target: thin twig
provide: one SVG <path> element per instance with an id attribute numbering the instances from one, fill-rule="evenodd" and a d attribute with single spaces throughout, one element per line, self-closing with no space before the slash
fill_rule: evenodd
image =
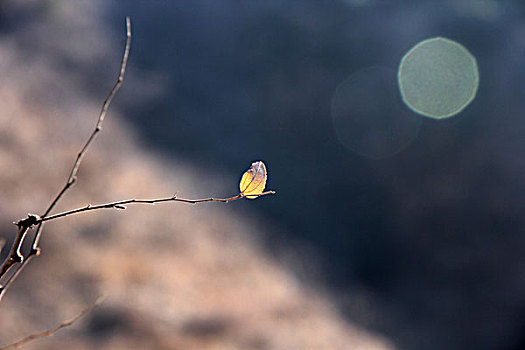
<path id="1" fill-rule="evenodd" d="M 0 350 L 17 349 L 27 344 L 28 343 L 41 338 L 48 337 L 54 335 L 58 331 L 64 328 L 72 325 L 81 318 L 98 306 L 104 301 L 105 297 L 104 295 L 98 298 L 93 304 L 79 312 L 76 316 L 68 320 L 63 322 L 52 328 L 42 332 L 30 335 L 22 339 L 8 345 L 1 347 L 0 346 Z"/>
<path id="2" fill-rule="evenodd" d="M 131 38 L 131 25 L 130 18 L 126 16 L 126 43 L 119 73 L 117 80 L 103 103 L 95 128 L 78 154 L 75 161 L 68 178 L 64 186 L 48 207 L 42 216 L 47 216 L 70 187 L 75 183 L 77 174 L 82 161 L 88 149 L 94 140 L 96 136 L 102 129 L 102 125 L 104 121 L 111 102 L 113 98 L 120 88 L 123 82 L 130 50 Z M 40 233 L 41 229 L 37 229 L 34 240 L 33 249 L 38 248 L 38 244 L 40 237 Z"/>
<path id="3" fill-rule="evenodd" d="M 59 192 L 47 208 L 42 216 L 44 217 L 48 215 L 71 186 L 75 183 L 78 170 L 86 153 L 96 136 L 102 130 L 102 124 L 105 118 L 110 105 L 113 98 L 120 88 L 123 82 L 130 50 L 131 40 L 131 22 L 129 17 L 126 17 L 126 42 L 124 52 L 122 58 L 118 77 L 112 89 L 107 96 L 102 106 L 95 128 L 78 154 L 72 168 L 68 178 L 64 186 Z M 9 255 L 0 268 L 0 278 L 2 278 L 9 269 L 17 262 L 22 262 L 17 267 L 13 274 L 11 274 L 0 288 L 0 301 L 4 295 L 5 292 L 17 277 L 22 269 L 26 266 L 33 257 L 40 254 L 39 242 L 41 237 L 44 222 L 40 222 L 35 233 L 30 251 L 25 258 L 18 254 L 24 242 L 28 228 L 33 225 L 19 225 L 19 231 Z M 26 230 L 21 230 L 23 226 Z"/>
<path id="4" fill-rule="evenodd" d="M 222 202 L 226 203 L 246 197 L 243 193 L 229 198 L 215 198 L 193 199 L 178 198 L 174 196 L 170 197 L 154 199 L 130 199 L 95 205 L 89 205 L 79 208 L 56 214 L 45 217 L 39 218 L 35 224 L 37 224 L 48 221 L 83 212 L 104 209 L 116 209 L 121 210 L 126 209 L 125 205 L 132 204 L 153 204 L 165 202 L 180 202 L 194 204 L 208 202 Z M 258 197 L 277 193 L 271 190 L 258 194 L 250 194 L 249 196 Z"/>

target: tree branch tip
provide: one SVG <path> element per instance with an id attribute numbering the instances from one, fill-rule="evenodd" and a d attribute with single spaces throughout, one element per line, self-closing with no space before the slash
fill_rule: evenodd
<path id="1" fill-rule="evenodd" d="M 113 207 L 116 209 L 122 210 L 126 210 L 127 208 L 126 206 L 120 205 L 114 205 Z"/>

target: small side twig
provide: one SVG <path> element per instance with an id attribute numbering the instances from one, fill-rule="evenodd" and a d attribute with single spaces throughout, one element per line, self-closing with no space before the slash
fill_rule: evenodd
<path id="1" fill-rule="evenodd" d="M 40 252 L 39 244 L 43 227 L 43 222 L 33 223 L 28 222 L 24 223 L 17 223 L 19 230 L 8 257 L 0 267 L 0 280 L 9 269 L 18 262 L 20 263 L 15 270 L 0 287 L 0 302 L 6 291 L 17 277 L 21 271 L 30 261 L 34 256 L 38 256 Z M 124 52 L 122 58 L 118 77 L 112 89 L 107 96 L 102 106 L 95 128 L 78 154 L 65 184 L 41 216 L 45 217 L 52 211 L 58 202 L 68 190 L 75 183 L 78 171 L 84 156 L 98 133 L 100 132 L 108 110 L 112 100 L 120 88 L 123 82 L 129 56 L 131 41 L 131 22 L 129 17 L 126 17 L 126 42 Z M 28 229 L 35 224 L 38 224 L 32 243 L 30 251 L 25 258 L 20 254 L 20 250 L 24 242 Z"/>
<path id="2" fill-rule="evenodd" d="M 60 330 L 67 327 L 71 326 L 81 318 L 98 306 L 104 301 L 105 297 L 106 296 L 102 295 L 91 305 L 81 311 L 76 315 L 72 318 L 68 320 L 63 322 L 52 328 L 42 332 L 33 334 L 28 336 L 13 343 L 0 347 L 0 350 L 4 350 L 17 349 L 27 344 L 28 343 L 41 338 L 48 337 L 53 335 Z"/>

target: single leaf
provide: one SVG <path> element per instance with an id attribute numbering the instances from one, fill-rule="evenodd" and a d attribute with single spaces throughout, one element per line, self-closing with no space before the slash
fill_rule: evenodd
<path id="1" fill-rule="evenodd" d="M 239 185 L 241 193 L 245 196 L 250 199 L 254 199 L 258 197 L 264 190 L 266 183 L 267 177 L 267 173 L 265 165 L 262 161 L 257 161 L 252 163 L 250 169 L 245 172 L 242 177 Z"/>

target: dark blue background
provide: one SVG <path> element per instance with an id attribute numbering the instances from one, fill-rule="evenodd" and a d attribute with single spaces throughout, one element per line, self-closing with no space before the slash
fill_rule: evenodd
<path id="1" fill-rule="evenodd" d="M 522 1 L 363 1 L 363 6 L 344 0 L 258 1 L 235 0 L 212 1 L 116 1 L 107 20 L 115 24 L 115 33 L 121 33 L 123 16 L 130 15 L 135 25 L 130 70 L 156 74 L 164 87 L 146 103 L 133 97 L 142 86 L 125 86 L 119 105 L 125 107 L 125 115 L 140 128 L 141 136 L 149 146 L 193 163 L 237 187 L 237 178 L 228 181 L 254 160 L 263 159 L 269 168 L 269 187 L 278 191 L 278 196 L 234 205 L 248 205 L 283 230 L 269 234 L 267 248 L 273 254 L 284 246 L 298 255 L 305 265 L 320 263 L 322 273 L 302 276 L 330 288 L 333 299 L 349 319 L 387 335 L 402 349 L 525 349 L 525 261 L 524 198 L 525 142 L 524 90 L 525 16 Z M 403 54 L 419 41 L 440 35 L 462 43 L 477 58 L 480 72 L 480 86 L 475 101 L 458 116 L 444 120 L 421 119 L 418 137 L 399 154 L 382 159 L 373 159 L 352 153 L 337 140 L 329 109 L 336 87 L 354 72 L 373 66 L 383 66 L 395 71 Z M 385 118 L 397 117 L 385 107 Z M 367 307 L 361 307 L 357 295 L 367 301 Z"/>

